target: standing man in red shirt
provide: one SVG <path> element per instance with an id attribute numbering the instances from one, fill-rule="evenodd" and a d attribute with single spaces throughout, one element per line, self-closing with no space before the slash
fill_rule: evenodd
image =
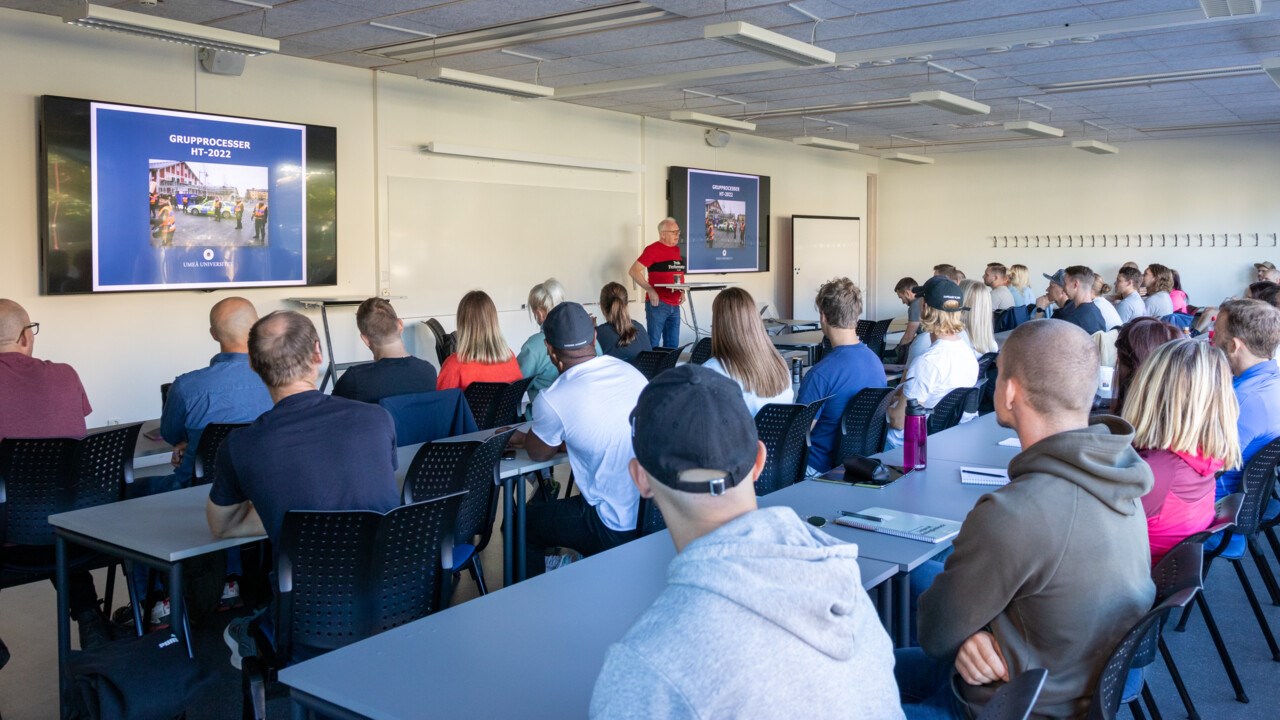
<path id="1" fill-rule="evenodd" d="M 680 229 L 678 222 L 673 218 L 667 217 L 658 224 L 659 240 L 647 246 L 629 270 L 629 276 L 647 293 L 646 314 L 646 323 L 652 347 L 679 347 L 681 314 L 680 307 L 684 296 L 683 291 L 654 287 L 654 284 L 670 284 L 676 282 L 678 276 L 683 282 L 686 266 L 679 247 Z"/>

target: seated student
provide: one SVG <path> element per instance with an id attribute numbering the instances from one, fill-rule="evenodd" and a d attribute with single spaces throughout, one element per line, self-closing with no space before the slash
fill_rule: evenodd
<path id="1" fill-rule="evenodd" d="M 641 494 L 658 504 L 678 554 L 667 569 L 667 587 L 621 639 L 610 647 L 592 694 L 589 717 L 599 720 L 627 718 L 686 718 L 851 717 L 893 719 L 902 717 L 892 672 L 892 647 L 861 584 L 856 546 L 838 541 L 805 523 L 788 507 L 758 509 L 752 483 L 765 463 L 765 449 L 733 383 L 695 365 L 682 365 L 655 378 L 644 390 L 632 415 L 635 429 L 630 474 Z M 779 671 L 751 672 L 767 666 Z"/>
<path id="2" fill-rule="evenodd" d="M 1009 267 L 1009 285 L 1017 303 L 1028 306 L 1035 304 L 1036 294 L 1030 286 L 1029 270 L 1025 265 L 1015 264 Z"/>
<path id="3" fill-rule="evenodd" d="M 1101 275 L 1095 274 L 1092 289 L 1093 303 L 1099 310 L 1102 316 L 1107 331 L 1120 327 L 1124 322 L 1121 318 L 1115 306 L 1108 297 L 1112 291 L 1112 287 L 1104 282 Z"/>
<path id="4" fill-rule="evenodd" d="M 859 340 L 856 329 L 863 305 L 862 292 L 849 278 L 836 278 L 825 283 L 819 288 L 815 301 L 823 333 L 830 341 L 832 349 L 804 376 L 796 398 L 796 403 L 807 404 L 826 398 L 810 434 L 810 451 L 808 457 L 808 473 L 812 475 L 824 473 L 842 462 L 838 455 L 841 419 L 848 401 L 861 390 L 868 387 L 884 387 L 887 383 L 882 361 Z"/>
<path id="5" fill-rule="evenodd" d="M 1150 316 L 1141 316 L 1132 320 L 1121 327 L 1115 342 L 1116 358 L 1112 387 L 1112 400 L 1110 409 L 1112 414 L 1121 415 L 1130 387 L 1142 364 L 1158 347 L 1166 343 L 1183 337 L 1181 330 L 1171 324 Z"/>
<path id="6" fill-rule="evenodd" d="M 558 372 L 550 360 L 545 348 L 545 337 L 540 328 L 526 340 L 517 355 L 517 360 L 523 377 L 532 378 L 527 391 L 530 404 L 536 398 L 537 394 L 551 385 L 558 376 Z M 537 325 L 541 328 L 547 314 L 558 304 L 564 301 L 564 289 L 562 284 L 553 277 L 531 288 L 527 300 L 529 311 Z"/>
<path id="7" fill-rule="evenodd" d="M 69 365 L 35 358 L 33 352 L 40 323 L 32 323 L 26 309 L 12 300 L 0 298 L 0 438 L 49 438 L 62 437 L 83 438 L 87 431 L 85 419 L 92 411 L 87 395 L 76 371 Z M 69 573 L 69 615 L 77 622 L 82 649 L 93 649 L 111 641 L 109 627 L 98 608 L 98 599 L 92 576 L 87 570 Z M 54 547 L 12 546 L 4 549 L 2 556 L 4 566 L 51 566 L 54 561 Z"/>
<path id="8" fill-rule="evenodd" d="M 944 276 L 958 284 L 961 278 L 961 274 L 954 265 L 944 263 L 933 266 L 933 277 Z"/>
<path id="9" fill-rule="evenodd" d="M 597 345 L 603 353 L 628 362 L 633 361 L 641 352 L 652 350 L 648 333 L 644 326 L 630 318 L 628 307 L 629 299 L 627 290 L 621 283 L 611 282 L 602 287 L 599 301 L 599 305 L 605 321 L 597 325 Z"/>
<path id="10" fill-rule="evenodd" d="M 755 302 L 746 290 L 731 287 L 720 292 L 714 299 L 712 309 L 712 357 L 703 365 L 736 381 L 741 388 L 746 404 L 753 417 L 767 403 L 792 403 L 794 396 L 789 368 L 770 340 L 756 310 Z"/>
<path id="11" fill-rule="evenodd" d="M 990 288 L 991 300 L 990 304 L 994 311 L 1002 311 L 1010 308 L 1019 303 L 1015 298 L 1009 286 L 1008 271 L 1004 265 L 999 263 L 989 263 L 984 272 L 982 280 L 984 285 Z"/>
<path id="12" fill-rule="evenodd" d="M 1276 266 L 1271 261 L 1265 261 L 1263 262 L 1255 263 L 1254 266 L 1256 273 L 1256 280 L 1260 282 L 1269 280 L 1269 273 L 1276 270 Z"/>
<path id="13" fill-rule="evenodd" d="M 922 330 L 933 338 L 931 346 L 908 366 L 903 382 L 897 387 L 888 415 L 890 427 L 886 440 L 887 450 L 902 446 L 905 414 L 909 399 L 914 399 L 927 409 L 931 409 L 949 392 L 957 388 L 974 386 L 978 379 L 978 367 L 973 348 L 960 338 L 964 327 L 961 312 L 963 308 L 961 291 L 958 285 L 944 278 L 934 277 L 916 292 L 925 300 L 922 315 Z"/>
<path id="14" fill-rule="evenodd" d="M 534 461 L 548 460 L 563 448 L 567 451 L 579 494 L 569 498 L 529 503 L 526 515 L 526 549 L 529 575 L 541 574 L 546 568 L 543 555 L 548 547 L 567 547 L 589 557 L 634 538 L 639 497 L 626 469 L 632 457 L 629 415 L 647 379 L 630 364 L 616 358 L 596 355 L 594 323 L 581 305 L 569 301 L 554 307 L 543 323 L 546 348 L 561 376 L 534 401 L 533 423 L 528 433 L 516 431 L 511 440 L 512 446 L 523 446 Z"/>
<path id="15" fill-rule="evenodd" d="M 1280 369 L 1273 357 L 1275 349 L 1280 343 L 1280 310 L 1258 300 L 1232 300 L 1224 303 L 1218 308 L 1213 344 L 1225 353 L 1234 378 L 1233 387 L 1239 406 L 1238 435 L 1241 448 L 1241 467 L 1226 471 L 1217 479 L 1216 499 L 1239 491 L 1242 479 L 1242 468 L 1256 452 L 1280 435 Z"/>
<path id="16" fill-rule="evenodd" d="M 992 292 L 983 282 L 966 279 L 960 283 L 963 299 L 962 317 L 971 348 L 978 357 L 986 353 L 998 351 L 998 346 L 994 337 L 993 326 Z"/>
<path id="17" fill-rule="evenodd" d="M 252 326 L 248 346 L 251 366 L 267 386 L 275 405 L 255 422 L 228 435 L 217 455 L 217 476 L 210 490 L 206 511 L 210 530 L 215 538 L 267 535 L 275 548 L 279 548 L 284 517 L 289 510 L 370 510 L 385 512 L 398 506 L 400 498 L 395 475 L 397 461 L 395 431 L 390 415 L 379 406 L 323 394 L 316 386 L 323 359 L 318 335 L 312 322 L 298 312 L 274 311 Z M 232 649 L 232 664 L 239 669 L 241 659 L 254 651 L 247 630 L 252 617 L 242 617 L 231 622 L 223 635 Z"/>
<path id="18" fill-rule="evenodd" d="M 445 360 L 440 370 L 437 382 L 437 390 L 458 388 L 464 390 L 473 382 L 493 382 L 510 383 L 522 378 L 520 366 L 501 333 L 496 308 L 491 298 L 484 291 L 474 290 L 465 294 L 459 304 L 457 314 L 457 350 Z"/>
<path id="19" fill-rule="evenodd" d="M 905 363 L 906 359 L 906 349 L 910 347 L 918 333 L 919 326 L 921 301 L 915 296 L 913 289 L 919 285 L 912 277 L 904 277 L 895 285 L 894 292 L 901 302 L 908 307 L 907 314 L 907 323 L 902 337 L 898 344 L 899 361 Z"/>
<path id="20" fill-rule="evenodd" d="M 399 319 L 392 305 L 385 299 L 374 297 L 364 301 L 357 309 L 356 319 L 361 341 L 373 352 L 374 363 L 354 366 L 346 370 L 336 383 L 333 391 L 333 395 L 375 404 L 384 398 L 404 394 L 428 392 L 436 390 L 437 372 L 432 364 L 408 353 L 403 343 L 403 321 Z"/>
<path id="21" fill-rule="evenodd" d="M 1053 318 L 1072 323 L 1080 327 L 1087 333 L 1104 332 L 1108 329 L 1098 308 L 1093 303 L 1093 273 L 1089 268 L 1082 266 L 1072 266 L 1052 274 L 1043 276 L 1050 281 L 1045 296 L 1036 302 L 1038 307 L 1044 307 L 1048 300 L 1059 306 L 1052 314 Z"/>
<path id="22" fill-rule="evenodd" d="M 1172 284 L 1171 282 L 1170 296 L 1172 305 L 1175 313 L 1188 313 L 1188 296 L 1183 290 L 1181 284 L 1180 275 L 1177 270 L 1171 270 Z"/>
<path id="23" fill-rule="evenodd" d="M 1148 315 L 1144 301 L 1139 292 L 1142 281 L 1142 275 L 1136 267 L 1122 267 L 1118 272 L 1115 283 L 1115 292 L 1119 299 L 1116 304 L 1116 310 L 1122 324 L 1128 322 L 1134 318 Z"/>
<path id="24" fill-rule="evenodd" d="M 908 717 L 970 717 L 981 712 L 1002 683 L 1031 668 L 1045 668 L 1049 675 L 1032 713 L 1035 717 L 1084 718 L 1101 671 L 1122 635 L 1150 608 L 1154 596 L 1145 519 L 1137 501 L 1152 488 L 1151 470 L 1132 447 L 1133 429 L 1118 417 L 1089 418 L 1099 368 L 1096 344 L 1079 328 L 1058 320 L 1027 322 L 1012 331 L 999 356 L 995 403 L 998 423 L 1017 432 L 1023 451 L 1008 464 L 1009 484 L 983 496 L 965 518 L 945 567 L 919 599 L 918 636 L 921 647 L 897 651 L 895 671 Z M 960 676 L 953 693 L 952 674 Z"/>
<path id="25" fill-rule="evenodd" d="M 1172 272 L 1167 266 L 1152 263 L 1143 273 L 1143 289 L 1145 293 L 1145 302 L 1147 314 L 1158 318 L 1162 318 L 1175 312 L 1170 292 L 1173 288 Z"/>
<path id="26" fill-rule="evenodd" d="M 1230 369 L 1223 353 L 1208 344 L 1188 339 L 1177 339 L 1159 346 L 1145 362 L 1134 379 L 1123 416 L 1135 429 L 1134 447 L 1151 468 L 1155 487 L 1141 499 L 1146 516 L 1153 566 L 1181 540 L 1210 526 L 1215 516 L 1215 474 L 1224 467 L 1239 467 L 1240 457 L 1237 426 L 1239 408 L 1232 389 Z"/>

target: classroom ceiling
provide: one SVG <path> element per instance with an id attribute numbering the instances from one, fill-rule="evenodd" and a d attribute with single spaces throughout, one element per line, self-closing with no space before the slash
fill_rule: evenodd
<path id="1" fill-rule="evenodd" d="M 1145 139 L 1280 131 L 1280 89 L 1259 66 L 1265 58 L 1280 57 L 1280 0 L 1261 0 L 1260 14 L 1209 20 L 1198 0 L 754 0 L 239 0 L 162 0 L 153 7 L 133 0 L 104 3 L 121 9 L 280 39 L 283 54 L 413 76 L 438 66 L 555 87 L 555 100 L 660 118 L 679 108 L 754 121 L 759 135 L 786 139 L 805 134 L 860 143 L 872 155 L 886 148 L 927 153 L 1055 144 L 1084 139 L 1120 142 Z M 838 53 L 836 66 L 801 68 L 703 37 L 703 26 L 729 21 L 747 22 Z M 869 110 L 849 106 L 901 98 L 922 90 L 943 90 L 990 105 L 990 115 L 960 115 L 916 104 Z M 1003 129 L 1004 122 L 1021 118 L 1065 129 L 1064 139 L 1031 139 Z M 1 7 L 58 15 L 72 2 L 61 0 L 0 0 Z M 1122 78 L 1130 84 L 1089 90 L 1068 84 Z"/>

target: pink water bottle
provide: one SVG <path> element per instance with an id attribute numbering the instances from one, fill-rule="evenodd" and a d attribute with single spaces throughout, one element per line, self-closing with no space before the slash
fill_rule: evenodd
<path id="1" fill-rule="evenodd" d="M 904 429 L 903 464 L 904 470 L 925 469 L 927 465 L 927 420 L 925 410 L 915 399 L 909 399 L 907 408 L 905 412 Z"/>

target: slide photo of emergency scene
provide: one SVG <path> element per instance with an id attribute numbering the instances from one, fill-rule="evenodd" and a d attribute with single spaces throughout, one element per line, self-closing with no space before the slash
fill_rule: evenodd
<path id="1" fill-rule="evenodd" d="M 746 201 L 707 199 L 705 203 L 705 236 L 707 247 L 721 249 L 741 248 L 745 246 L 747 232 L 746 209 Z"/>
<path id="2" fill-rule="evenodd" d="M 264 166 L 249 166 L 152 159 L 149 163 L 149 207 L 151 243 L 154 247 L 266 247 L 268 240 L 268 168 Z"/>

